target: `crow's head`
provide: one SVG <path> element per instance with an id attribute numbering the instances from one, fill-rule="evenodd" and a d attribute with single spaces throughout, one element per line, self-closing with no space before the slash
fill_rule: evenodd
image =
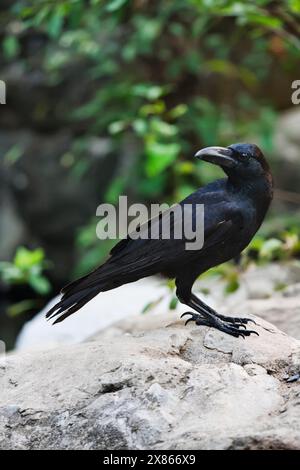
<path id="1" fill-rule="evenodd" d="M 228 176 L 235 176 L 243 178 L 253 178 L 262 175 L 269 174 L 270 171 L 269 166 L 261 150 L 255 144 L 239 143 L 228 146 L 227 148 L 223 147 L 209 147 L 202 149 L 195 154 L 196 157 L 200 159 L 220 166 Z"/>

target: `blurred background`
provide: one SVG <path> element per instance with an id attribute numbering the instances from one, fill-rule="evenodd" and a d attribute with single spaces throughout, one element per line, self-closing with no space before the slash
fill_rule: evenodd
<path id="1" fill-rule="evenodd" d="M 11 349 L 23 323 L 36 315 L 64 284 L 98 265 L 107 255 L 114 241 L 100 242 L 96 237 L 96 207 L 103 201 L 116 203 L 120 194 L 127 194 L 132 202 L 172 202 L 180 200 L 198 187 L 222 175 L 216 167 L 194 162 L 193 155 L 202 146 L 225 145 L 241 141 L 253 142 L 260 146 L 270 161 L 276 181 L 275 199 L 267 221 L 241 260 L 241 266 L 291 259 L 298 260 L 300 256 L 300 105 L 292 105 L 292 82 L 300 78 L 300 0 L 273 1 L 189 0 L 183 1 L 129 0 L 15 0 L 2 0 L 0 7 L 0 79 L 6 83 L 6 104 L 0 105 L 0 336 Z M 228 295 L 239 287 L 239 273 L 232 264 L 219 269 L 219 275 L 225 277 Z"/>

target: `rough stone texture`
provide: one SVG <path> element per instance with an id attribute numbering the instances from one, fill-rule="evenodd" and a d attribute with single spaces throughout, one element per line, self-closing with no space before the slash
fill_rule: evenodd
<path id="1" fill-rule="evenodd" d="M 295 338 L 300 339 L 300 296 L 284 298 L 281 296 L 275 296 L 274 298 L 262 300 L 252 300 L 251 302 L 247 302 L 244 307 L 244 311 L 246 311 L 253 314 L 254 312 L 275 325 L 286 333 Z"/>
<path id="2" fill-rule="evenodd" d="M 240 283 L 240 290 L 246 291 L 243 296 L 244 299 L 264 299 L 274 297 L 278 292 L 279 294 L 284 286 L 290 286 L 300 281 L 300 264 L 296 261 L 292 261 L 288 263 L 278 262 L 274 262 L 259 266 L 252 265 L 245 271 L 241 273 L 239 281 Z M 240 297 L 242 299 L 240 291 Z M 226 296 L 230 298 L 232 296 Z"/>
<path id="3" fill-rule="evenodd" d="M 139 326 L 140 332 L 129 334 L 120 329 L 110 336 L 107 332 L 89 342 L 36 353 L 25 353 L 8 356 L 0 369 L 1 380 L 0 403 L 0 448 L 5 449 L 237 449 L 300 449 L 300 383 L 286 383 L 285 378 L 300 369 L 300 342 L 286 335 L 264 320 L 257 318 L 259 335 L 245 339 L 236 339 L 212 329 L 191 325 L 184 327 L 182 322 L 169 323 L 174 317 L 169 314 L 162 325 L 160 316 L 140 316 Z"/>

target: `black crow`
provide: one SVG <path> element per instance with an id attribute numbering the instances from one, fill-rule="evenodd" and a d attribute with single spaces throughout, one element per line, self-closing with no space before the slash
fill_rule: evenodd
<path id="1" fill-rule="evenodd" d="M 187 322 L 195 321 L 197 325 L 211 326 L 236 337 L 244 337 L 257 332 L 247 329 L 246 324 L 252 320 L 241 317 L 230 317 L 221 315 L 208 306 L 192 292 L 192 286 L 199 275 L 211 268 L 238 256 L 249 243 L 260 226 L 272 199 L 273 191 L 272 177 L 269 166 L 261 151 L 255 144 L 237 143 L 226 148 L 220 147 L 205 148 L 195 153 L 197 158 L 220 166 L 228 177 L 203 186 L 178 204 L 182 207 L 195 207 L 200 204 L 204 205 L 204 244 L 200 250 L 186 249 L 186 241 L 185 237 L 165 239 L 160 236 L 156 239 L 133 239 L 129 236 L 118 243 L 111 251 L 109 259 L 94 271 L 62 289 L 62 298 L 47 314 L 47 318 L 55 318 L 54 324 L 60 322 L 78 310 L 99 293 L 113 289 L 127 283 L 136 281 L 144 277 L 160 273 L 176 280 L 176 293 L 179 300 L 196 312 L 187 312 L 182 315 L 191 315 Z M 164 211 L 158 219 L 158 224 L 160 228 L 166 216 Z M 177 222 L 175 213 L 172 220 L 173 230 Z"/>

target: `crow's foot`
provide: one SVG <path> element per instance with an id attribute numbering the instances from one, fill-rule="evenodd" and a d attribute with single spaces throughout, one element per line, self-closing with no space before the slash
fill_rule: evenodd
<path id="1" fill-rule="evenodd" d="M 226 333 L 236 337 L 240 337 L 240 336 L 244 338 L 253 334 L 259 335 L 256 331 L 252 330 L 247 330 L 244 319 L 245 320 L 249 321 L 249 319 L 239 318 L 234 318 L 235 321 L 227 321 L 233 319 L 229 317 L 223 317 L 227 319 L 225 321 L 218 317 L 205 317 L 199 314 L 192 312 L 186 312 L 181 315 L 181 318 L 187 315 L 191 316 L 185 323 L 186 326 L 190 321 L 194 321 L 198 325 L 210 326 Z"/>
<path id="2" fill-rule="evenodd" d="M 217 318 L 225 322 L 231 323 L 234 324 L 243 324 L 245 325 L 250 322 L 254 323 L 256 326 L 256 322 L 253 319 L 240 317 L 231 317 L 223 315 L 217 314 Z"/>

